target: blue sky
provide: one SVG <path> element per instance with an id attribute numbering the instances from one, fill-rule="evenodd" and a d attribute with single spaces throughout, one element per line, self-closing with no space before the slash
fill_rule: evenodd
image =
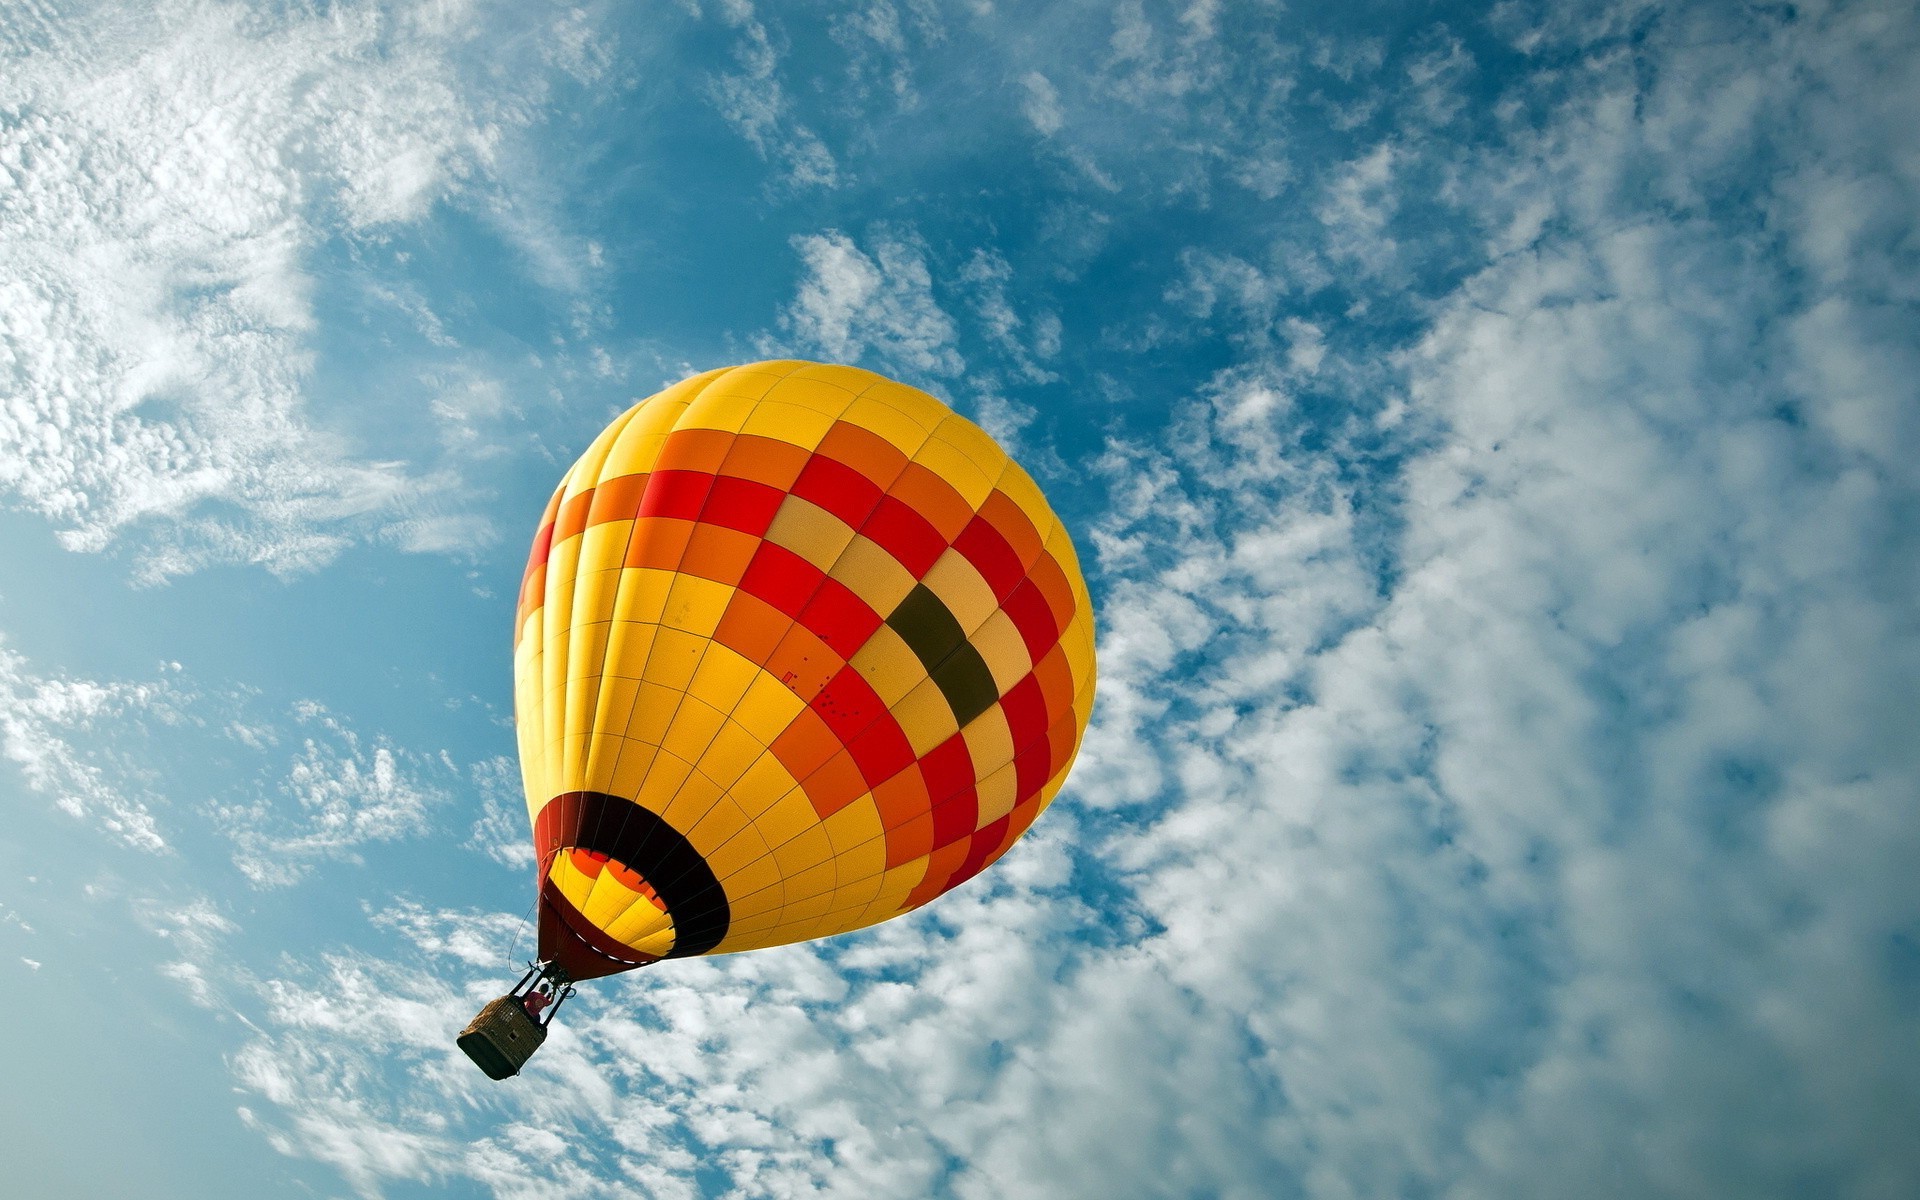
<path id="1" fill-rule="evenodd" d="M 19 1187 L 72 1196 L 454 1196 L 1907 1197 L 1920 1190 L 1920 738 L 1920 151 L 1920 21 L 1907 5 L 1054 3 L 254 4 L 24 2 L 0 14 L 0 977 L 33 1030 L 10 1038 L 0 1148 Z M 1036 830 L 993 871 L 914 916 L 832 942 L 659 967 L 586 987 L 525 1077 L 495 1086 L 454 1051 L 451 1034 L 505 981 L 531 887 L 511 728 L 509 613 L 534 522 L 557 476 L 616 411 L 692 371 L 779 354 L 853 362 L 928 388 L 999 435 L 1045 486 L 1077 538 L 1101 619 L 1101 694 L 1075 777 Z"/>

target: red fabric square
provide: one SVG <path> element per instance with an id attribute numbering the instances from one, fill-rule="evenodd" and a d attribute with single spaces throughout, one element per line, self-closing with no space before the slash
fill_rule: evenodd
<path id="1" fill-rule="evenodd" d="M 955 734 L 920 760 L 920 768 L 930 796 L 936 803 L 974 784 L 977 777 L 966 742 L 960 734 Z"/>
<path id="2" fill-rule="evenodd" d="M 757 536 L 763 536 L 785 496 L 781 490 L 762 483 L 733 476 L 718 476 L 699 518 L 704 522 L 716 524 Z"/>
<path id="3" fill-rule="evenodd" d="M 739 585 L 742 589 L 762 599 L 789 616 L 797 618 L 824 578 L 824 573 L 802 557 L 772 542 L 762 542 Z"/>
<path id="4" fill-rule="evenodd" d="M 650 476 L 639 506 L 638 515 L 642 517 L 669 517 L 690 520 L 698 519 L 702 507 L 711 489 L 715 477 L 711 473 L 688 471 L 655 471 Z"/>
<path id="5" fill-rule="evenodd" d="M 948 547 L 946 541 L 932 524 L 896 497 L 889 495 L 881 500 L 859 532 L 882 547 L 905 567 L 915 579 L 922 578 Z"/>
<path id="6" fill-rule="evenodd" d="M 997 599 L 1002 602 L 1024 581 L 1025 573 L 1019 558 L 1003 536 L 983 517 L 976 515 L 954 541 L 954 547 L 973 564 L 992 589 Z"/>
<path id="7" fill-rule="evenodd" d="M 862 473 L 831 458 L 815 455 L 796 479 L 791 491 L 839 518 L 852 528 L 858 529 L 881 498 L 882 490 Z"/>
<path id="8" fill-rule="evenodd" d="M 882 618 L 865 601 L 838 580 L 826 576 L 797 618 L 844 658 L 851 659 L 881 624 Z"/>

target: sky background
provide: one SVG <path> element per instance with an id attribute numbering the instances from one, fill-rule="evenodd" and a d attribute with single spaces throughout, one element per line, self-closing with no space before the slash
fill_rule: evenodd
<path id="1" fill-rule="evenodd" d="M 11 0 L 0 16 L 0 981 L 12 999 L 0 1136 L 10 1187 L 58 1197 L 1406 1197 L 1913 1197 L 1920 1180 L 1920 13 L 1897 3 L 934 3 L 81 3 Z M 524 1077 L 496 1086 L 454 1050 L 453 1033 L 514 975 L 533 887 L 511 725 L 510 614 L 529 537 L 558 475 L 618 410 L 695 370 L 788 354 L 858 364 L 924 387 L 992 430 L 1040 480 L 1078 541 L 1100 618 L 1101 693 L 1078 767 L 1051 811 L 997 868 L 911 917 L 826 943 L 671 964 L 586 986 Z"/>

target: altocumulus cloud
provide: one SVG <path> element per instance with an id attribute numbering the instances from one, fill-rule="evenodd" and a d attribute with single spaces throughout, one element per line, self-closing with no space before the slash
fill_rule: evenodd
<path id="1" fill-rule="evenodd" d="M 13 114 L 0 127 L 0 493 L 57 524 L 69 549 L 102 550 L 139 525 L 140 574 L 153 581 L 216 562 L 254 562 L 283 574 L 317 567 L 355 538 L 379 538 L 412 548 L 443 549 L 480 533 L 471 517 L 434 501 L 460 490 L 452 474 L 359 455 L 350 440 L 310 416 L 315 254 L 336 239 L 373 239 L 421 218 L 434 203 L 489 185 L 505 131 L 533 119 L 539 88 L 477 98 L 458 58 L 476 17 L 431 4 L 333 6 L 324 14 L 212 4 L 162 4 L 137 21 L 111 19 L 108 10 L 56 16 L 33 4 L 8 13 L 0 46 L 0 106 Z"/>
<path id="2" fill-rule="evenodd" d="M 1113 503 L 1091 536 L 1104 599 L 1103 692 L 1085 763 L 1067 799 L 1003 867 L 915 917 L 839 942 L 656 970 L 586 997 L 522 1082 L 483 1092 L 443 1036 L 488 991 L 490 967 L 455 930 L 498 917 L 410 908 L 381 918 L 406 946 L 261 984 L 272 1028 L 235 1059 L 253 1120 L 286 1151 L 331 1161 L 368 1194 L 389 1179 L 472 1178 L 502 1195 L 696 1195 L 890 1195 L 1221 1195 L 1906 1196 L 1920 1173 L 1910 1137 L 1920 1068 L 1910 956 L 1920 919 L 1912 739 L 1920 640 L 1913 616 L 1914 372 L 1915 163 L 1897 152 L 1920 113 L 1912 22 L 1887 9 L 1810 7 L 1785 13 L 1667 13 L 1626 41 L 1601 17 L 1505 30 L 1516 45 L 1562 64 L 1519 99 L 1546 115 L 1456 168 L 1452 195 L 1480 219 L 1479 265 L 1435 298 L 1416 335 L 1387 348 L 1343 325 L 1284 328 L 1183 402 L 1168 437 L 1113 439 L 1105 460 Z M 1357 156 L 1319 195 L 1328 255 L 1385 282 L 1408 269 L 1399 257 L 1354 259 L 1358 223 L 1391 230 L 1431 149 L 1416 132 Z M 814 273 L 790 320 L 850 341 L 884 293 L 880 260 L 839 234 L 799 244 Z M 1171 50 L 1125 41 L 1113 70 L 1151 70 L 1163 96 L 1207 84 L 1200 18 Z M 1445 45 L 1415 82 L 1431 91 L 1464 69 Z"/>

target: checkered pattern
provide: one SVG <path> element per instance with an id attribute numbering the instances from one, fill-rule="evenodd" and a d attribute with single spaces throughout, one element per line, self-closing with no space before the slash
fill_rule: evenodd
<path id="1" fill-rule="evenodd" d="M 1086 724 L 1094 688 L 1093 619 L 1070 539 L 1031 480 L 982 430 L 923 393 L 858 369 L 783 360 L 706 373 L 647 399 L 612 423 L 569 472 L 545 513 L 522 587 L 516 626 L 517 725 L 541 871 L 543 955 L 563 957 L 577 979 L 684 953 L 723 953 L 821 937 L 865 926 L 922 905 L 992 864 L 1026 829 L 1064 780 Z"/>

